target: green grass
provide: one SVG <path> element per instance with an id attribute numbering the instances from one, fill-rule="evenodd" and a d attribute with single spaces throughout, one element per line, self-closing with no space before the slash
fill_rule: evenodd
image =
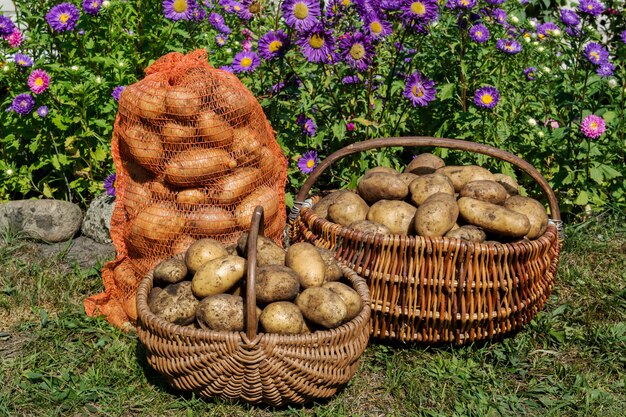
<path id="1" fill-rule="evenodd" d="M 302 406 L 273 409 L 219 400 L 206 400 L 171 390 L 162 378 L 146 364 L 143 349 L 134 334 L 125 334 L 113 328 L 104 320 L 85 317 L 82 307 L 83 297 L 102 291 L 99 268 L 87 270 L 67 266 L 58 259 L 41 261 L 33 244 L 11 236 L 0 246 L 0 416 L 197 416 L 470 416 L 623 416 L 626 405 L 626 231 L 623 218 L 602 216 L 567 229 L 567 240 L 560 260 L 557 286 L 547 305 L 523 331 L 501 341 L 457 348 L 450 347 L 394 346 L 372 342 L 365 352 L 357 376 L 332 399 Z"/>

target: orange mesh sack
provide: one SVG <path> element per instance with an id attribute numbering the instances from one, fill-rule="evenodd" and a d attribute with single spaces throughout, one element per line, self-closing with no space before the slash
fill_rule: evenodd
<path id="1" fill-rule="evenodd" d="M 111 235 L 118 257 L 105 265 L 102 272 L 105 291 L 84 301 L 88 315 L 104 314 L 112 324 L 122 328 L 136 321 L 136 290 L 143 276 L 161 260 L 186 250 L 195 239 L 210 237 L 226 244 L 235 243 L 241 232 L 249 230 L 253 210 L 258 205 L 263 206 L 266 214 L 265 235 L 281 243 L 286 220 L 284 189 L 287 173 L 286 160 L 258 101 L 232 73 L 212 68 L 203 49 L 187 54 L 173 53 L 165 55 L 148 67 L 144 79 L 126 88 L 121 95 L 111 144 L 116 173 L 116 200 L 111 223 Z"/>

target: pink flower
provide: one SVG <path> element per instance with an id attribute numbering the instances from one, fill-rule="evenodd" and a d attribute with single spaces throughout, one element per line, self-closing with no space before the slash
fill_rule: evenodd
<path id="1" fill-rule="evenodd" d="M 602 117 L 591 114 L 584 118 L 581 124 L 581 132 L 589 138 L 595 139 L 601 136 L 605 132 L 606 128 L 605 122 Z"/>
<path id="2" fill-rule="evenodd" d="M 346 127 L 347 131 L 354 131 L 355 127 L 354 123 L 350 122 L 346 124 Z"/>
<path id="3" fill-rule="evenodd" d="M 243 51 L 248 51 L 248 52 L 252 50 L 252 41 L 248 39 L 242 42 L 242 47 Z"/>
<path id="4" fill-rule="evenodd" d="M 27 83 L 32 92 L 36 94 L 41 94 L 49 87 L 50 77 L 44 70 L 40 69 L 34 69 L 31 73 L 28 79 Z"/>
<path id="5" fill-rule="evenodd" d="M 19 29 L 15 28 L 12 33 L 6 36 L 5 37 L 11 47 L 15 48 L 20 46 L 23 40 L 21 31 Z"/>

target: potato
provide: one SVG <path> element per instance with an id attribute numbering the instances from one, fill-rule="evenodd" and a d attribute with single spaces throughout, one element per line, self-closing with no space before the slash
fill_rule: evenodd
<path id="1" fill-rule="evenodd" d="M 409 185 L 410 197 L 412 202 L 417 206 L 421 205 L 427 198 L 436 193 L 445 193 L 450 195 L 454 195 L 455 191 L 452 183 L 448 177 L 442 174 L 434 173 L 432 174 L 426 174 L 418 177 Z"/>
<path id="2" fill-rule="evenodd" d="M 163 126 L 161 131 L 161 135 L 164 141 L 169 144 L 190 144 L 196 142 L 197 131 L 195 126 L 184 124 L 172 120 L 168 120 Z"/>
<path id="3" fill-rule="evenodd" d="M 200 239 L 192 243 L 189 247 L 185 255 L 185 263 L 190 273 L 195 274 L 198 269 L 208 261 L 228 255 L 226 250 L 220 242 L 210 238 L 203 238 L 205 239 Z"/>
<path id="4" fill-rule="evenodd" d="M 153 175 L 140 165 L 129 160 L 125 160 L 127 161 L 122 161 L 123 165 L 127 172 L 130 178 L 134 181 L 138 183 L 145 183 L 153 179 Z"/>
<path id="5" fill-rule="evenodd" d="M 358 195 L 352 192 L 342 193 L 342 194 L 336 198 L 335 202 L 330 205 L 329 204 L 327 218 L 332 222 L 339 224 L 343 226 L 347 226 L 356 221 L 366 219 L 367 214 L 369 207 L 365 201 Z"/>
<path id="6" fill-rule="evenodd" d="M 409 186 L 412 181 L 419 177 L 418 175 L 412 173 L 406 172 L 398 175 L 398 178 L 402 181 L 408 186 Z"/>
<path id="7" fill-rule="evenodd" d="M 258 120 L 258 117 L 263 114 L 258 103 L 249 91 L 242 87 L 241 81 L 234 74 L 224 71 L 218 73 L 214 73 L 213 77 L 215 80 L 215 88 L 213 92 L 213 100 L 211 104 L 214 108 L 214 111 L 219 114 L 234 127 L 238 127 L 246 124 L 250 121 Z"/>
<path id="8" fill-rule="evenodd" d="M 235 215 L 238 226 L 245 230 L 250 229 L 252 218 L 252 214 L 257 206 L 262 206 L 264 209 L 264 214 L 266 222 L 278 213 L 279 207 L 279 200 L 277 192 L 271 186 L 262 186 L 252 192 L 238 204 L 235 210 Z"/>
<path id="9" fill-rule="evenodd" d="M 520 237 L 525 236 L 530 230 L 530 223 L 528 217 L 507 208 L 501 206 L 467 197 L 461 197 L 457 202 L 459 209 L 460 216 L 467 222 L 480 227 L 487 231 L 505 236 Z"/>
<path id="10" fill-rule="evenodd" d="M 242 297 L 229 294 L 218 294 L 206 297 L 200 302 L 196 311 L 196 318 L 200 326 L 205 330 L 226 331 L 243 331 L 245 326 L 245 305 Z M 261 309 L 257 308 L 257 321 L 262 312 Z"/>
<path id="11" fill-rule="evenodd" d="M 271 303 L 277 301 L 286 301 L 293 300 L 298 294 L 300 290 L 300 277 L 294 270 L 286 266 L 278 265 L 268 265 L 258 267 L 256 277 L 255 286 L 257 303 Z"/>
<path id="12" fill-rule="evenodd" d="M 409 194 L 408 186 L 401 180 L 397 174 L 379 173 L 381 172 L 362 177 L 357 184 L 357 189 L 358 193 L 367 203 L 372 204 L 380 200 L 402 200 Z"/>
<path id="13" fill-rule="evenodd" d="M 152 92 L 140 91 L 137 94 L 134 108 L 140 117 L 151 120 L 152 119 L 159 119 L 163 117 L 166 111 L 165 100 L 165 89 L 160 89 L 158 90 L 153 90 Z M 164 88 L 165 84 L 162 84 L 162 88 Z"/>
<path id="14" fill-rule="evenodd" d="M 419 236 L 435 237 L 445 235 L 454 225 L 457 220 L 459 212 L 454 196 L 444 193 L 437 193 L 432 195 L 428 198 L 417 208 L 415 216 L 415 230 Z"/>
<path id="15" fill-rule="evenodd" d="M 279 301 L 270 304 L 265 307 L 260 315 L 259 320 L 265 332 L 269 333 L 286 334 L 298 334 L 302 333 L 304 326 L 304 319 L 301 310 L 293 303 L 286 301 Z"/>
<path id="16" fill-rule="evenodd" d="M 257 132 L 251 128 L 247 127 L 235 128 L 233 134 L 233 140 L 231 146 L 231 148 L 239 164 L 249 163 L 254 160 L 255 151 L 261 148 L 265 145 L 261 141 Z"/>
<path id="17" fill-rule="evenodd" d="M 364 173 L 362 178 L 364 178 L 370 175 L 377 173 L 383 173 L 396 176 L 400 174 L 398 171 L 393 168 L 384 166 L 378 166 L 368 170 Z"/>
<path id="18" fill-rule="evenodd" d="M 162 137 L 159 135 L 146 129 L 143 125 L 138 123 L 123 127 L 120 133 L 132 157 L 138 164 L 152 172 L 157 172 L 159 167 L 162 163 L 165 155 L 162 144 Z"/>
<path id="19" fill-rule="evenodd" d="M 459 194 L 460 197 L 468 197 L 483 201 L 486 201 L 491 203 L 500 205 L 507 199 L 508 195 L 506 189 L 496 181 L 484 180 L 478 180 L 476 181 L 470 181 L 464 185 Z"/>
<path id="20" fill-rule="evenodd" d="M 164 203 L 154 203 L 138 213 L 137 217 L 132 221 L 131 230 L 131 236 L 141 237 L 153 241 L 162 241 L 173 240 L 177 235 L 181 233 L 187 223 L 182 215 L 176 208 Z"/>
<path id="21" fill-rule="evenodd" d="M 176 258 L 168 258 L 156 265 L 153 271 L 153 278 L 157 281 L 173 284 L 183 281 L 186 277 L 188 271 L 184 260 Z"/>
<path id="22" fill-rule="evenodd" d="M 439 157 L 430 153 L 423 153 L 414 157 L 404 170 L 404 172 L 412 173 L 417 175 L 421 175 L 432 174 L 438 169 L 445 166 L 445 162 Z"/>
<path id="23" fill-rule="evenodd" d="M 226 251 L 227 251 L 228 255 L 238 255 L 237 249 L 237 245 L 236 243 L 232 243 L 225 247 Z M 243 257 L 245 257 L 244 255 Z"/>
<path id="24" fill-rule="evenodd" d="M 215 186 L 217 190 L 214 198 L 222 204 L 231 204 L 237 202 L 254 190 L 255 186 L 263 179 L 261 170 L 247 167 L 235 170 L 234 172 L 221 178 Z"/>
<path id="25" fill-rule="evenodd" d="M 305 318 L 316 324 L 328 329 L 336 327 L 343 323 L 347 315 L 347 307 L 345 303 L 338 294 L 327 288 L 319 287 L 312 287 L 306 289 L 299 294 L 295 302 L 302 312 Z"/>
<path id="26" fill-rule="evenodd" d="M 237 166 L 237 162 L 225 150 L 210 148 L 205 149 L 199 148 L 190 148 L 179 153 L 169 160 L 165 168 L 165 181 L 172 185 L 176 186 L 185 187 L 203 185 L 207 180 L 218 175 L 222 175 Z"/>
<path id="27" fill-rule="evenodd" d="M 489 180 L 493 181 L 493 174 L 485 168 L 474 165 L 469 165 L 465 166 L 447 166 L 439 168 L 434 172 L 445 175 L 450 179 L 454 187 L 455 192 L 460 192 L 464 185 L 470 181 L 485 180 Z"/>
<path id="28" fill-rule="evenodd" d="M 171 253 L 173 255 L 186 252 L 188 249 L 196 240 L 195 238 L 187 234 L 181 234 L 172 242 Z"/>
<path id="29" fill-rule="evenodd" d="M 473 242 L 480 243 L 484 242 L 486 238 L 486 234 L 479 227 L 471 225 L 465 225 L 460 227 L 454 228 L 447 232 L 444 236 L 451 238 L 461 239 Z"/>
<path id="30" fill-rule="evenodd" d="M 149 205 L 152 199 L 152 195 L 147 185 L 136 182 L 129 178 L 126 183 L 125 198 L 123 201 L 124 208 L 130 219 L 138 215 L 138 213 L 145 209 L 145 207 Z"/>
<path id="31" fill-rule="evenodd" d="M 504 203 L 504 207 L 514 211 L 525 215 L 530 220 L 530 229 L 525 237 L 532 240 L 542 236 L 546 230 L 548 222 L 548 215 L 544 206 L 538 201 L 532 198 L 516 195 L 508 198 Z"/>
<path id="32" fill-rule="evenodd" d="M 178 283 L 169 285 L 162 290 L 156 293 L 149 303 L 150 310 L 157 316 L 169 322 L 180 325 L 186 325 L 193 322 L 199 302 L 194 296 L 191 289 L 192 282 L 188 281 L 183 281 Z"/>
<path id="33" fill-rule="evenodd" d="M 314 214 L 318 216 L 326 219 L 328 214 L 328 209 L 330 205 L 336 202 L 343 194 L 348 193 L 352 193 L 352 191 L 346 190 L 335 190 L 325 196 L 315 203 L 311 209 Z"/>
<path id="34" fill-rule="evenodd" d="M 324 283 L 325 271 L 325 264 L 320 253 L 315 246 L 307 242 L 299 242 L 290 246 L 287 250 L 285 260 L 285 265 L 293 269 L 300 276 L 300 284 L 303 288 L 318 287 Z"/>
<path id="35" fill-rule="evenodd" d="M 515 195 L 519 194 L 519 186 L 516 180 L 510 176 L 502 173 L 495 173 L 494 176 L 494 180 L 504 187 L 506 191 L 509 195 Z"/>
<path id="36" fill-rule="evenodd" d="M 341 297 L 347 308 L 347 312 L 344 318 L 344 322 L 350 321 L 360 313 L 363 307 L 361 299 L 357 291 L 345 284 L 340 282 L 327 282 L 321 287 L 329 289 Z"/>
<path id="37" fill-rule="evenodd" d="M 200 207 L 196 208 L 188 214 L 190 228 L 189 233 L 195 236 L 201 237 L 223 235 L 234 231 L 236 227 L 235 217 L 228 211 L 219 207 L 211 206 Z"/>
<path id="38" fill-rule="evenodd" d="M 201 188 L 190 188 L 179 191 L 176 195 L 176 202 L 184 208 L 188 209 L 192 206 L 209 203 L 209 198 L 205 189 Z"/>
<path id="39" fill-rule="evenodd" d="M 284 265 L 285 261 L 286 251 L 271 239 L 264 236 L 257 236 L 257 246 L 256 261 L 258 266 L 275 265 Z M 237 242 L 237 252 L 243 257 L 248 257 L 248 232 L 242 233 Z"/>
<path id="40" fill-rule="evenodd" d="M 385 235 L 388 234 L 392 234 L 388 227 L 378 223 L 368 220 L 361 220 L 352 223 L 347 227 L 351 229 L 360 231 L 367 234 L 375 234 L 377 233 Z"/>
<path id="41" fill-rule="evenodd" d="M 320 254 L 325 266 L 324 278 L 324 282 L 336 281 L 343 277 L 343 273 L 337 261 L 334 256 L 333 252 L 327 249 L 317 248 L 317 249 Z"/>
<path id="42" fill-rule="evenodd" d="M 233 143 L 234 135 L 233 128 L 215 113 L 209 110 L 207 110 L 197 116 L 197 128 L 198 140 L 201 142 L 210 144 L 211 147 L 224 147 Z"/>
<path id="43" fill-rule="evenodd" d="M 391 234 L 396 234 L 405 235 L 412 234 L 414 228 L 413 224 L 416 211 L 416 207 L 403 201 L 387 200 L 380 200 L 371 206 L 366 216 L 367 220 L 384 225 L 390 230 Z"/>
<path id="44" fill-rule="evenodd" d="M 254 159 L 252 165 L 260 170 L 261 174 L 259 179 L 264 180 L 274 177 L 282 167 L 286 168 L 287 162 L 285 158 L 277 159 L 276 157 L 270 148 L 266 147 L 260 147 L 254 154 Z"/>
<path id="45" fill-rule="evenodd" d="M 188 120 L 200 114 L 202 110 L 202 99 L 198 94 L 198 92 L 185 87 L 174 87 L 166 91 L 165 98 L 166 111 L 171 115 L 182 120 Z"/>
<path id="46" fill-rule="evenodd" d="M 226 255 L 221 257 L 210 260 L 202 265 L 195 273 L 192 280 L 192 291 L 196 297 L 201 298 L 225 292 L 237 284 L 243 277 L 246 271 L 246 260 L 242 257 L 230 255 Z"/>

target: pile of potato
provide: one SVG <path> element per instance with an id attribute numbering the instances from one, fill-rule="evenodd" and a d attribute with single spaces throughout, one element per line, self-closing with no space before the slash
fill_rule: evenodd
<path id="1" fill-rule="evenodd" d="M 343 277 L 342 271 L 330 251 L 317 248 L 309 243 L 298 243 L 291 246 L 286 251 L 268 238 L 259 235 L 257 242 L 257 265 L 255 279 L 257 318 L 264 332 L 283 334 L 300 334 L 312 332 L 319 329 L 331 329 L 351 320 L 359 314 L 363 306 L 360 296 L 352 287 L 341 281 Z M 154 286 L 149 296 L 148 306 L 155 315 L 175 324 L 217 331 L 243 331 L 245 327 L 245 279 L 247 268 L 246 260 L 248 235 L 244 232 L 235 245 L 226 247 L 214 239 L 206 238 L 193 242 L 184 255 L 164 260 L 153 268 Z"/>
<path id="2" fill-rule="evenodd" d="M 545 233 L 548 222 L 548 217 L 545 207 L 535 199 L 519 195 L 519 186 L 513 178 L 500 172 L 495 174 L 480 166 L 446 166 L 442 159 L 430 153 L 424 153 L 417 156 L 407 165 L 402 173 L 390 167 L 376 167 L 369 170 L 359 180 L 356 192 L 349 190 L 339 190 L 326 195 L 311 208 L 315 214 L 337 224 L 366 233 L 413 235 L 432 237 L 444 236 L 476 242 L 495 241 L 513 241 L 521 239 L 536 239 Z"/>

